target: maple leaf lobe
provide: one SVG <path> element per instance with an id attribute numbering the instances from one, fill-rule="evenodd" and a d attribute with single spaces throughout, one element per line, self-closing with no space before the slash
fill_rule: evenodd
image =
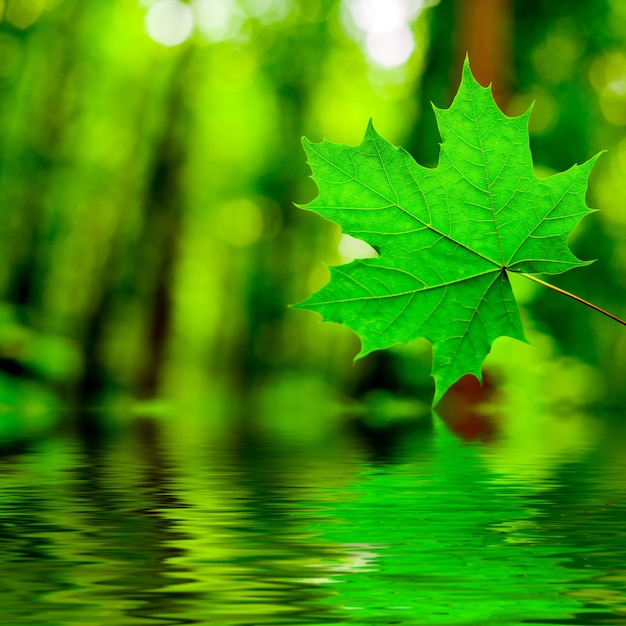
<path id="1" fill-rule="evenodd" d="M 506 335 L 526 342 L 507 272 L 558 273 L 587 263 L 575 258 L 566 241 L 570 232 L 588 212 L 585 197 L 588 175 L 597 157 L 543 180 L 534 175 L 528 136 L 529 111 L 518 117 L 508 117 L 497 108 L 489 89 L 477 84 L 466 61 L 458 92 L 448 110 L 433 107 L 442 139 L 438 166 L 432 169 L 421 166 L 403 149 L 394 146 L 379 136 L 370 120 L 361 145 L 351 146 L 324 141 L 316 144 L 302 139 L 319 195 L 302 209 L 313 211 L 340 225 L 345 233 L 371 244 L 380 256 L 330 268 L 331 281 L 297 307 L 318 311 L 325 320 L 343 323 L 360 335 L 362 347 L 357 357 L 423 336 L 433 344 L 433 376 L 435 380 L 435 405 L 450 385 L 468 372 L 481 379 L 481 366 L 495 338 Z"/>

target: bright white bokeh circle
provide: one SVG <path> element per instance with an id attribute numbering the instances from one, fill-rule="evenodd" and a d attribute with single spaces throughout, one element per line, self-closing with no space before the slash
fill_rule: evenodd
<path id="1" fill-rule="evenodd" d="M 194 0 L 193 5 L 193 11 L 195 15 L 198 27 L 204 36 L 211 42 L 219 42 L 234 39 L 240 32 L 244 22 L 245 16 L 238 5 L 234 0 Z"/>
<path id="2" fill-rule="evenodd" d="M 371 61 L 377 65 L 384 68 L 390 68 L 400 66 L 407 62 L 415 49 L 415 40 L 412 32 L 408 25 L 404 24 L 392 31 L 384 32 L 369 32 L 366 37 L 365 44 L 366 52 Z"/>
<path id="3" fill-rule="evenodd" d="M 409 17 L 409 13 L 408 0 L 352 0 L 351 5 L 351 11 L 355 24 L 362 30 L 368 33 L 375 32 L 379 33 L 392 31 L 406 23 Z"/>
<path id="4" fill-rule="evenodd" d="M 190 6 L 178 0 L 159 0 L 150 7 L 146 15 L 145 22 L 146 29 L 150 37 L 159 44 L 166 46 L 176 46 L 187 40 L 192 34 L 194 27 L 194 18 Z"/>
<path id="5" fill-rule="evenodd" d="M 389 69 L 403 66 L 410 58 L 416 46 L 411 26 L 425 8 L 436 4 L 438 0 L 342 0 L 342 20 L 347 31 L 360 45 L 371 64 L 380 68 Z"/>

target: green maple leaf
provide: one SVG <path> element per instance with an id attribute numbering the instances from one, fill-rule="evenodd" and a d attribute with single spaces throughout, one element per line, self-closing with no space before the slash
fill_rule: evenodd
<path id="1" fill-rule="evenodd" d="M 296 307 L 317 311 L 325 320 L 343 323 L 358 334 L 363 346 L 357 357 L 423 336 L 433 344 L 434 405 L 454 382 L 467 373 L 481 378 L 481 366 L 495 339 L 504 335 L 526 342 L 517 305 L 509 280 L 509 272 L 555 274 L 589 263 L 577 259 L 568 247 L 567 236 L 583 217 L 592 211 L 584 204 L 588 177 L 598 155 L 581 165 L 541 180 L 534 174 L 527 127 L 531 109 L 515 119 L 500 112 L 489 89 L 477 84 L 466 60 L 459 90 L 449 110 L 434 109 L 442 139 L 439 163 L 433 170 L 419 165 L 404 149 L 395 147 L 378 135 L 370 122 L 361 145 L 353 147 L 324 141 L 316 144 L 302 139 L 320 195 L 305 207 L 340 225 L 345 233 L 371 244 L 380 256 L 330 268 L 331 278 L 327 285 Z"/>

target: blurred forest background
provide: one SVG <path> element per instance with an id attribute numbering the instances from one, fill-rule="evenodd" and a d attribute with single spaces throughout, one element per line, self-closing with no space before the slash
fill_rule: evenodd
<path id="1" fill-rule="evenodd" d="M 436 165 L 439 139 L 430 102 L 445 109 L 456 91 L 466 51 L 479 82 L 492 85 L 498 104 L 512 116 L 535 104 L 530 122 L 531 146 L 538 174 L 544 177 L 607 149 L 592 173 L 587 204 L 602 211 L 586 218 L 570 240 L 576 255 L 597 263 L 548 280 L 621 316 L 626 316 L 626 1 L 416 0 L 157 0 L 0 0 L 0 395 L 2 432 L 44 428 L 57 406 L 112 407 L 121 412 L 163 414 L 182 407 L 193 413 L 234 415 L 233 419 L 288 423 L 295 429 L 317 428 L 344 400 L 363 401 L 372 420 L 427 414 L 432 395 L 429 345 L 421 341 L 352 363 L 359 341 L 346 327 L 320 323 L 316 314 L 288 309 L 328 280 L 324 264 L 340 264 L 365 253 L 360 243 L 342 236 L 338 227 L 293 206 L 311 200 L 315 194 L 300 138 L 359 144 L 370 116 L 383 136 L 409 150 L 422 165 Z M 445 401 L 460 415 L 459 397 L 467 404 L 493 394 L 517 411 L 536 412 L 543 406 L 573 407 L 601 403 L 621 406 L 626 398 L 626 330 L 572 301 L 522 279 L 514 283 L 532 347 L 499 339 L 486 365 L 486 387 L 481 391 L 461 385 Z M 255 411 L 238 411 L 252 402 Z"/>

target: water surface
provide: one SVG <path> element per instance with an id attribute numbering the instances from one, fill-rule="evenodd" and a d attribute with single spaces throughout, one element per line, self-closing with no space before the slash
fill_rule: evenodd
<path id="1" fill-rule="evenodd" d="M 67 434 L 34 441 L 2 441 L 0 464 L 0 581 L 2 624 L 55 626 L 188 624 L 229 626 L 355 624 L 404 624 L 409 625 L 626 624 L 626 437 L 623 430 L 598 420 L 584 428 L 563 422 L 556 431 L 497 438 L 490 442 L 464 443 L 437 421 L 409 430 L 381 447 L 382 436 L 331 435 L 310 442 L 247 434 L 216 435 L 213 429 L 197 427 L 193 435 L 152 421 L 99 438 Z"/>

